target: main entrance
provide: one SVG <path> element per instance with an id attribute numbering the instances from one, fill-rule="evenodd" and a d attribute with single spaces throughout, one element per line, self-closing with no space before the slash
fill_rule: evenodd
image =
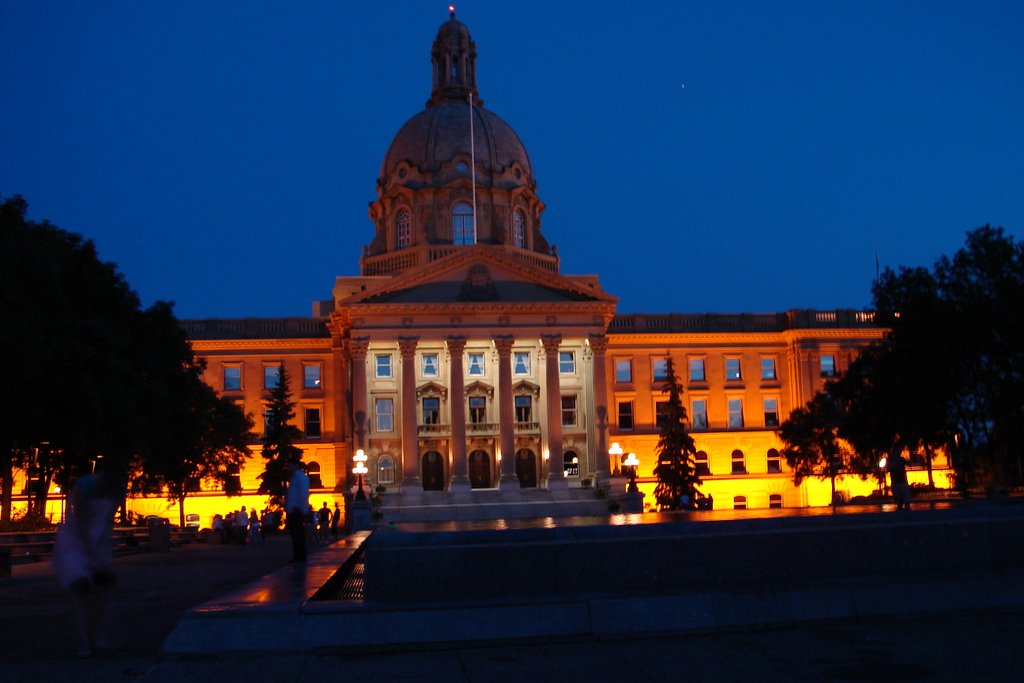
<path id="1" fill-rule="evenodd" d="M 491 488 L 493 485 L 491 476 L 490 457 L 484 450 L 475 450 L 469 454 L 469 475 L 471 488 Z"/>
<path id="2" fill-rule="evenodd" d="M 427 451 L 422 457 L 422 475 L 423 489 L 426 491 L 443 491 L 445 487 L 444 482 L 444 470 L 442 458 L 440 453 L 436 451 Z"/>
<path id="3" fill-rule="evenodd" d="M 519 480 L 521 488 L 533 488 L 537 487 L 537 467 L 535 454 L 530 449 L 520 449 L 516 454 L 516 475 Z"/>

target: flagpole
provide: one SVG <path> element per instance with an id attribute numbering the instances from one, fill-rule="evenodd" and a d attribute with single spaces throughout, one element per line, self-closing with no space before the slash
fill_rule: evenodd
<path id="1" fill-rule="evenodd" d="M 468 95 L 469 113 L 470 147 L 471 153 L 471 172 L 472 194 L 472 212 L 473 244 L 477 244 L 477 230 L 476 226 L 477 216 L 477 198 L 475 174 L 475 145 L 473 119 L 473 103 L 472 101 L 473 95 L 470 91 Z"/>

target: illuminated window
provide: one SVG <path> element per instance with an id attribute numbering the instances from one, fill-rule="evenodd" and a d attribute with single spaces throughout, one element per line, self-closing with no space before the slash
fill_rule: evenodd
<path id="1" fill-rule="evenodd" d="M 321 388 L 321 381 L 322 369 L 320 364 L 303 364 L 303 387 L 306 389 L 317 389 Z"/>
<path id="2" fill-rule="evenodd" d="M 386 454 L 378 456 L 377 465 L 378 476 L 377 483 L 382 485 L 387 484 L 393 484 L 395 480 L 395 462 L 393 457 Z"/>
<path id="3" fill-rule="evenodd" d="M 652 362 L 652 378 L 654 382 L 662 382 L 667 380 L 667 359 L 654 359 Z"/>
<path id="4" fill-rule="evenodd" d="M 737 449 L 732 452 L 731 461 L 731 474 L 746 474 L 747 471 L 745 465 L 745 457 L 742 451 Z"/>
<path id="5" fill-rule="evenodd" d="M 440 416 L 440 398 L 436 397 L 424 397 L 422 400 L 422 424 L 427 425 L 434 425 L 439 424 Z"/>
<path id="6" fill-rule="evenodd" d="M 761 357 L 761 379 L 765 381 L 773 381 L 777 379 L 775 363 L 775 359 L 772 357 Z"/>
<path id="7" fill-rule="evenodd" d="M 781 457 L 780 452 L 776 449 L 772 448 L 767 451 L 767 473 L 781 473 L 782 470 L 781 465 Z"/>
<path id="8" fill-rule="evenodd" d="M 763 398 L 764 420 L 765 427 L 775 427 L 779 426 L 778 402 L 776 398 Z"/>
<path id="9" fill-rule="evenodd" d="M 403 249 L 408 248 L 411 244 L 411 215 L 408 209 L 401 209 L 397 215 L 396 220 L 396 245 L 397 249 Z"/>
<path id="10" fill-rule="evenodd" d="M 223 365 L 223 391 L 237 391 L 241 390 L 242 374 L 242 370 L 241 365 Z"/>
<path id="11" fill-rule="evenodd" d="M 518 423 L 528 423 L 532 422 L 532 397 L 524 395 L 515 396 L 514 402 L 515 414 L 515 421 Z"/>
<path id="12" fill-rule="evenodd" d="M 725 360 L 726 381 L 738 381 L 742 379 L 741 372 L 740 358 L 729 358 Z"/>
<path id="13" fill-rule="evenodd" d="M 522 211 L 517 209 L 514 213 L 513 218 L 513 242 L 514 246 L 522 248 L 525 247 L 525 217 Z"/>
<path id="14" fill-rule="evenodd" d="M 559 351 L 559 372 L 562 374 L 575 374 L 576 369 L 575 362 L 575 354 L 571 351 Z"/>
<path id="15" fill-rule="evenodd" d="M 633 409 L 633 401 L 624 401 L 617 404 L 618 408 L 618 429 L 623 430 L 632 430 L 634 426 Z"/>
<path id="16" fill-rule="evenodd" d="M 321 414 L 319 408 L 304 408 L 304 433 L 307 438 L 321 438 Z"/>
<path id="17" fill-rule="evenodd" d="M 468 376 L 483 376 L 485 373 L 484 353 L 468 353 Z"/>
<path id="18" fill-rule="evenodd" d="M 434 353 L 427 354 L 423 354 L 421 358 L 421 369 L 423 377 L 437 377 L 439 373 L 438 364 L 438 354 Z"/>
<path id="19" fill-rule="evenodd" d="M 379 398 L 375 400 L 376 426 L 377 432 L 389 432 L 393 431 L 394 424 L 393 405 L 393 400 L 389 398 Z"/>
<path id="20" fill-rule="evenodd" d="M 705 365 L 704 358 L 689 358 L 689 378 L 691 382 L 706 382 Z"/>
<path id="21" fill-rule="evenodd" d="M 668 422 L 669 403 L 666 401 L 657 401 L 655 404 L 655 424 L 658 429 L 662 429 Z"/>
<path id="22" fill-rule="evenodd" d="M 707 406 L 705 399 L 694 399 L 691 404 L 692 408 L 691 413 L 691 424 L 693 429 L 708 429 Z"/>
<path id="23" fill-rule="evenodd" d="M 833 355 L 822 355 L 820 358 L 820 377 L 827 378 L 835 377 L 836 373 L 835 363 L 835 359 Z"/>
<path id="24" fill-rule="evenodd" d="M 729 427 L 734 429 L 743 428 L 744 424 L 743 413 L 743 404 L 742 399 L 738 398 L 733 399 L 728 399 L 728 421 Z"/>
<path id="25" fill-rule="evenodd" d="M 453 207 L 452 220 L 452 226 L 453 244 L 460 245 L 469 245 L 474 244 L 475 234 L 472 208 L 468 203 L 460 202 Z"/>
<path id="26" fill-rule="evenodd" d="M 632 382 L 632 359 L 615 359 L 615 381 L 625 383 Z"/>
<path id="27" fill-rule="evenodd" d="M 469 420 L 471 424 L 482 424 L 486 422 L 486 397 L 482 396 L 472 396 L 468 398 L 469 412 Z"/>
<path id="28" fill-rule="evenodd" d="M 392 378 L 392 358 L 390 354 L 379 354 L 375 356 L 375 378 Z"/>
<path id="29" fill-rule="evenodd" d="M 709 463 L 709 455 L 704 451 L 698 451 L 695 456 L 695 473 L 699 476 L 710 476 L 711 474 Z"/>
<path id="30" fill-rule="evenodd" d="M 528 375 L 530 372 L 530 356 L 529 352 L 514 352 L 514 374 L 519 375 Z"/>
<path id="31" fill-rule="evenodd" d="M 771 494 L 769 497 L 769 508 L 783 508 L 783 499 L 781 494 Z"/>
<path id="32" fill-rule="evenodd" d="M 562 425 L 573 427 L 577 425 L 577 396 L 561 396 L 561 413 Z"/>
<path id="33" fill-rule="evenodd" d="M 265 365 L 263 369 L 264 371 L 264 389 L 273 389 L 278 386 L 280 374 L 280 365 Z"/>
<path id="34" fill-rule="evenodd" d="M 733 509 L 738 510 L 743 510 L 747 509 L 747 500 L 745 496 L 735 496 L 733 500 Z"/>

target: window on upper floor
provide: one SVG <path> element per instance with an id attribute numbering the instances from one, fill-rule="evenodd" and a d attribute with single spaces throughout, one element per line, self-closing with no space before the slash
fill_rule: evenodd
<path id="1" fill-rule="evenodd" d="M 634 426 L 633 405 L 633 401 L 622 401 L 617 403 L 617 410 L 618 418 L 617 422 L 619 430 L 632 430 Z"/>
<path id="2" fill-rule="evenodd" d="M 574 427 L 578 425 L 577 404 L 577 397 L 574 395 L 570 396 L 561 396 L 561 417 L 563 426 Z"/>
<path id="3" fill-rule="evenodd" d="M 528 423 L 532 422 L 532 406 L 533 404 L 532 397 L 527 395 L 519 395 L 514 397 L 515 421 L 518 423 Z"/>
<path id="4" fill-rule="evenodd" d="M 668 423 L 669 403 L 668 401 L 655 401 L 655 425 L 659 430 L 664 428 L 664 426 Z"/>
<path id="5" fill-rule="evenodd" d="M 739 381 L 742 379 L 740 358 L 727 358 L 725 361 L 725 375 L 726 381 Z"/>
<path id="6" fill-rule="evenodd" d="M 737 449 L 731 453 L 731 474 L 746 474 L 745 458 L 744 454 L 741 450 Z"/>
<path id="7" fill-rule="evenodd" d="M 836 376 L 836 372 L 835 357 L 832 355 L 822 355 L 820 358 L 820 376 L 824 378 L 831 378 Z"/>
<path id="8" fill-rule="evenodd" d="M 559 351 L 559 370 L 560 374 L 575 374 L 576 370 L 575 355 L 574 351 Z"/>
<path id="9" fill-rule="evenodd" d="M 303 419 L 305 437 L 310 439 L 321 438 L 321 412 L 319 408 L 304 408 L 304 421 Z"/>
<path id="10" fill-rule="evenodd" d="M 319 489 L 323 487 L 321 472 L 321 468 L 318 462 L 314 461 L 309 461 L 306 465 L 306 472 L 309 479 L 309 489 Z"/>
<path id="11" fill-rule="evenodd" d="M 421 372 L 423 377 L 439 377 L 439 355 L 436 353 L 424 353 L 421 357 Z"/>
<path id="12" fill-rule="evenodd" d="M 389 398 L 379 398 L 375 400 L 376 428 L 376 432 L 392 432 L 394 429 L 394 421 L 393 400 Z"/>
<path id="13" fill-rule="evenodd" d="M 761 379 L 764 381 L 773 381 L 777 379 L 775 359 L 774 357 L 761 357 Z"/>
<path id="14" fill-rule="evenodd" d="M 530 352 L 515 351 L 513 358 L 513 372 L 517 375 L 528 375 L 530 372 Z"/>
<path id="15" fill-rule="evenodd" d="M 781 461 L 782 461 L 780 453 L 777 449 L 772 448 L 767 450 L 767 473 L 782 473 Z"/>
<path id="16" fill-rule="evenodd" d="M 486 422 L 486 396 L 471 396 L 468 398 L 469 416 L 469 423 L 477 425 L 482 424 Z"/>
<path id="17" fill-rule="evenodd" d="M 242 388 L 242 368 L 241 364 L 223 365 L 223 391 L 240 391 Z"/>
<path id="18" fill-rule="evenodd" d="M 396 219 L 396 249 L 404 249 L 411 246 L 411 215 L 409 209 L 401 209 L 398 213 Z"/>
<path id="19" fill-rule="evenodd" d="M 320 389 L 322 386 L 322 366 L 317 363 L 308 363 L 303 365 L 303 389 Z"/>
<path id="20" fill-rule="evenodd" d="M 705 366 L 705 362 L 704 358 L 690 358 L 688 363 L 689 367 L 689 381 L 695 383 L 701 383 L 706 381 Z"/>
<path id="21" fill-rule="evenodd" d="M 743 402 L 741 398 L 732 398 L 728 400 L 728 420 L 729 428 L 736 429 L 744 427 L 743 410 Z"/>
<path id="22" fill-rule="evenodd" d="M 518 209 L 514 211 L 513 218 L 513 245 L 517 247 L 524 248 L 526 245 L 525 215 L 522 211 Z"/>
<path id="23" fill-rule="evenodd" d="M 279 363 L 274 365 L 264 365 L 263 369 L 264 373 L 264 389 L 271 390 L 277 387 L 279 382 L 281 365 Z"/>
<path id="24" fill-rule="evenodd" d="M 709 462 L 709 455 L 704 451 L 698 451 L 695 455 L 695 473 L 699 476 L 710 476 L 711 472 Z"/>
<path id="25" fill-rule="evenodd" d="M 483 353 L 477 352 L 471 352 L 467 354 L 467 358 L 468 376 L 483 376 L 485 373 L 485 357 Z"/>
<path id="26" fill-rule="evenodd" d="M 763 398 L 764 422 L 765 427 L 779 427 L 778 399 L 772 397 L 772 398 Z"/>
<path id="27" fill-rule="evenodd" d="M 661 358 L 663 359 L 652 359 L 652 381 L 657 382 L 663 382 L 667 380 L 667 359 Z"/>
<path id="28" fill-rule="evenodd" d="M 453 244 L 460 245 L 471 245 L 475 243 L 475 232 L 472 206 L 464 202 L 460 202 L 453 207 L 452 218 L 452 226 Z"/>
<path id="29" fill-rule="evenodd" d="M 705 399 L 694 399 L 691 403 L 691 427 L 695 430 L 703 430 L 708 428 L 707 403 Z"/>
<path id="30" fill-rule="evenodd" d="M 422 399 L 422 425 L 435 425 L 440 423 L 440 398 L 427 396 Z"/>
<path id="31" fill-rule="evenodd" d="M 628 383 L 632 382 L 632 359 L 615 359 L 615 382 L 622 383 Z"/>
<path id="32" fill-rule="evenodd" d="M 376 354 L 374 364 L 376 378 L 390 378 L 393 376 L 392 357 L 390 354 Z"/>

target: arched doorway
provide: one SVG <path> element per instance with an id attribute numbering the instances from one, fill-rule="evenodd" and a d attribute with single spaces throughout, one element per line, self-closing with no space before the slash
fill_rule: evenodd
<path id="1" fill-rule="evenodd" d="M 443 461 L 440 453 L 436 451 L 427 451 L 422 457 L 422 475 L 423 489 L 426 491 L 444 491 L 445 485 Z"/>
<path id="2" fill-rule="evenodd" d="M 490 488 L 493 486 L 491 476 L 490 457 L 484 450 L 475 450 L 469 454 L 469 475 L 471 488 Z"/>
<path id="3" fill-rule="evenodd" d="M 566 477 L 577 477 L 580 475 L 579 458 L 575 451 L 569 450 L 564 453 L 563 460 L 563 475 Z"/>
<path id="4" fill-rule="evenodd" d="M 520 449 L 516 454 L 516 475 L 519 480 L 521 488 L 537 488 L 537 465 L 535 453 L 528 449 Z"/>

